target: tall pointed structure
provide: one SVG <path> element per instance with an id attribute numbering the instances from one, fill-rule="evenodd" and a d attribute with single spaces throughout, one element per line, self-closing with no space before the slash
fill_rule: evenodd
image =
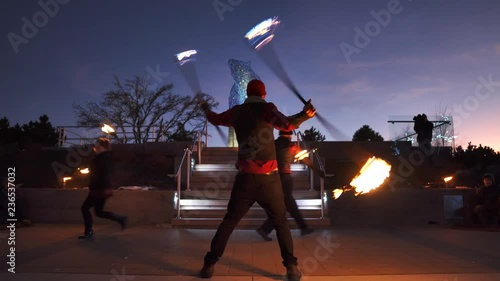
<path id="1" fill-rule="evenodd" d="M 231 89 L 229 99 L 229 108 L 243 103 L 247 97 L 246 93 L 246 89 L 248 82 L 254 79 L 258 79 L 260 80 L 259 76 L 255 74 L 251 68 L 251 62 L 249 61 L 246 62 L 233 59 L 229 59 L 228 63 L 231 71 L 231 74 L 234 80 L 234 83 Z M 238 146 L 234 130 L 233 128 L 229 128 L 228 139 L 228 147 L 236 147 Z"/>

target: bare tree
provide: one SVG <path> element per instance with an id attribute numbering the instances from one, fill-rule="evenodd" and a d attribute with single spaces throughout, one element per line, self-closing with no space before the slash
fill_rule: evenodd
<path id="1" fill-rule="evenodd" d="M 416 141 L 415 133 L 413 129 L 411 127 L 413 126 L 407 125 L 404 128 L 400 129 L 400 133 L 397 134 L 395 139 L 399 141 L 411 141 L 412 143 Z"/>
<path id="2" fill-rule="evenodd" d="M 194 132 L 199 130 L 204 126 L 205 116 L 198 106 L 199 99 L 207 101 L 211 106 L 215 107 L 219 104 L 209 95 L 201 93 L 191 96 L 183 96 L 172 93 L 173 85 L 167 84 L 155 89 L 149 89 L 147 78 L 136 77 L 128 80 L 123 84 L 115 77 L 115 89 L 104 94 L 103 99 L 99 102 L 88 102 L 84 105 L 72 105 L 77 115 L 77 122 L 79 126 L 99 127 L 104 123 L 110 123 L 116 126 L 117 132 L 115 136 L 125 143 L 143 143 L 149 141 L 170 141 L 178 134 L 178 130 L 187 128 L 188 132 Z"/>
<path id="3" fill-rule="evenodd" d="M 451 123 L 451 110 L 447 106 L 443 106 L 441 102 L 436 108 L 436 112 L 434 121 L 434 131 L 433 146 L 439 147 L 450 146 L 447 144 L 451 141 L 453 141 L 454 135 L 453 127 Z"/>

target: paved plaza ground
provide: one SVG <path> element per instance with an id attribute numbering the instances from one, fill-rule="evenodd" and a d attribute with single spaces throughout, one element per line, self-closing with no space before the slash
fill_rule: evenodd
<path id="1" fill-rule="evenodd" d="M 500 280 L 500 232 L 456 229 L 438 225 L 425 225 L 417 227 L 372 227 L 368 228 L 334 227 L 316 230 L 313 234 L 301 238 L 299 230 L 292 230 L 296 255 L 304 275 L 303 280 L 344 280 L 348 281 L 369 280 L 400 280 L 404 281 L 431 280 L 437 281 Z M 79 241 L 76 237 L 82 233 L 82 225 L 38 224 L 34 226 L 15 229 L 15 274 L 9 273 L 7 261 L 9 231 L 0 230 L 0 251 L 1 255 L 0 280 L 33 280 L 42 281 L 51 280 L 146 281 L 169 280 L 203 280 L 196 277 L 215 231 L 210 229 L 178 229 L 165 226 L 133 226 L 122 232 L 114 224 L 103 224 L 96 226 L 96 236 L 90 241 Z M 272 242 L 265 242 L 252 230 L 238 228 L 231 237 L 224 256 L 216 266 L 214 280 L 237 281 L 262 280 L 281 280 L 284 272 L 275 235 Z"/>

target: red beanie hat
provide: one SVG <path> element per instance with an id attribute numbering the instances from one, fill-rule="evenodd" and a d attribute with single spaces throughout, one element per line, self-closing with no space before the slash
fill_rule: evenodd
<path id="1" fill-rule="evenodd" d="M 247 96 L 253 96 L 264 97 L 266 94 L 265 85 L 262 81 L 255 79 L 251 81 L 250 81 L 247 86 Z"/>

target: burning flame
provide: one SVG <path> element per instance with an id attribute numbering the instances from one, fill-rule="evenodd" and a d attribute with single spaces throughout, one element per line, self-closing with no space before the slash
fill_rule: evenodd
<path id="1" fill-rule="evenodd" d="M 299 152 L 294 156 L 295 161 L 299 161 L 303 159 L 308 156 L 308 152 L 307 150 L 303 150 Z"/>
<path id="2" fill-rule="evenodd" d="M 63 182 L 65 183 L 67 181 L 73 179 L 70 177 L 63 177 Z"/>
<path id="3" fill-rule="evenodd" d="M 297 161 L 303 160 L 304 158 L 309 157 L 310 152 L 311 153 L 313 153 L 317 150 L 316 148 L 314 149 L 309 151 L 307 150 L 303 150 L 299 152 L 294 156 L 294 160 Z"/>
<path id="4" fill-rule="evenodd" d="M 454 178 L 451 176 L 447 176 L 449 177 L 445 177 L 444 180 L 446 182 L 448 182 Z"/>
<path id="5" fill-rule="evenodd" d="M 354 178 L 351 182 L 350 185 L 354 187 L 357 194 L 367 193 L 377 188 L 389 177 L 390 173 L 391 167 L 388 163 L 383 160 L 378 158 L 372 157 L 365 164 L 360 171 L 359 175 Z"/>
<path id="6" fill-rule="evenodd" d="M 245 34 L 245 38 L 250 42 L 254 49 L 258 50 L 264 45 L 271 41 L 275 35 L 273 33 L 275 29 L 280 22 L 277 17 L 273 17 L 275 18 L 270 18 L 258 24 Z M 259 44 L 254 44 L 257 43 Z"/>
<path id="7" fill-rule="evenodd" d="M 77 169 L 79 170 L 81 174 L 88 174 L 89 173 L 89 169 L 87 168 L 83 168 L 85 169 Z"/>
<path id="8" fill-rule="evenodd" d="M 381 159 L 375 157 L 371 157 L 365 164 L 361 169 L 358 175 L 352 180 L 350 184 L 353 188 L 341 189 L 336 189 L 332 192 L 335 199 L 339 198 L 344 192 L 349 191 L 354 188 L 356 195 L 367 193 L 377 188 L 389 177 L 390 173 L 391 167 L 388 163 Z"/>
<path id="9" fill-rule="evenodd" d="M 338 199 L 343 193 L 344 191 L 341 189 L 337 189 L 333 190 L 333 193 L 334 199 Z"/>
<path id="10" fill-rule="evenodd" d="M 192 56 L 193 55 L 197 54 L 197 51 L 195 50 L 188 50 L 183 52 L 182 52 L 175 55 L 176 56 L 178 61 L 181 61 Z"/>
<path id="11" fill-rule="evenodd" d="M 114 128 L 113 128 L 110 126 L 106 124 L 103 124 L 103 127 L 101 129 L 103 132 L 107 134 L 115 132 Z"/>

